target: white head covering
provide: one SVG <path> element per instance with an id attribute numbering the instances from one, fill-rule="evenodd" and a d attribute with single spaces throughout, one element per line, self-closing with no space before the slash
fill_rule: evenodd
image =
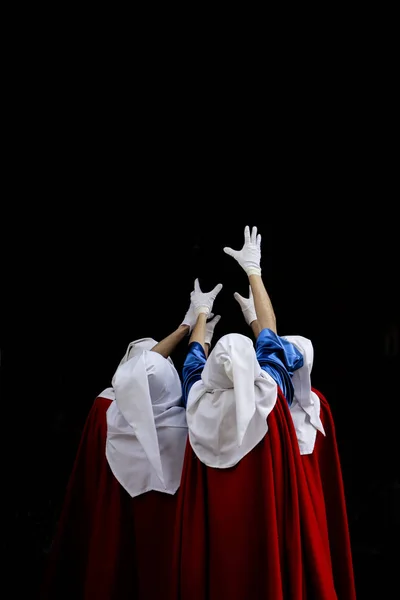
<path id="1" fill-rule="evenodd" d="M 320 400 L 316 393 L 311 391 L 311 380 L 310 376 L 313 364 L 314 353 L 312 344 L 310 340 L 302 336 L 281 336 L 285 339 L 293 344 L 303 355 L 304 363 L 302 367 L 294 372 L 292 377 L 292 381 L 294 388 L 294 398 L 290 408 L 299 444 L 300 454 L 311 454 L 314 448 L 317 430 L 326 435 L 320 417 Z"/>
<path id="2" fill-rule="evenodd" d="M 140 338 L 140 339 L 133 341 L 129 344 L 126 352 L 123 358 L 121 359 L 120 364 L 121 365 L 123 364 L 133 357 L 138 356 L 142 354 L 144 350 L 150 350 L 158 344 L 158 342 L 152 338 Z M 168 361 L 173 365 L 172 359 L 168 356 Z"/>
<path id="3" fill-rule="evenodd" d="M 234 466 L 262 440 L 268 430 L 267 417 L 274 407 L 277 397 L 277 385 L 270 375 L 263 371 L 258 363 L 252 341 L 241 334 L 229 334 L 220 338 L 208 358 L 202 374 L 202 379 L 194 384 L 189 392 L 187 406 L 187 419 L 190 443 L 197 457 L 207 466 L 219 468 L 226 468 Z"/>
<path id="4" fill-rule="evenodd" d="M 131 343 L 112 380 L 115 399 L 107 411 L 107 427 L 106 456 L 113 474 L 132 497 L 151 490 L 174 494 L 179 487 L 187 436 L 187 429 L 184 408 L 181 404 L 182 391 L 180 379 L 171 359 L 167 360 L 158 353 L 149 351 L 158 343 L 150 338 L 146 338 Z"/>
<path id="5" fill-rule="evenodd" d="M 151 338 L 142 338 L 137 340 L 133 341 L 129 344 L 126 352 L 119 364 L 120 366 L 129 360 L 129 359 L 139 355 L 145 350 L 151 350 L 158 342 Z M 99 397 L 115 400 L 115 393 L 113 387 L 108 387 L 99 394 Z M 168 360 L 173 364 L 169 356 Z"/>

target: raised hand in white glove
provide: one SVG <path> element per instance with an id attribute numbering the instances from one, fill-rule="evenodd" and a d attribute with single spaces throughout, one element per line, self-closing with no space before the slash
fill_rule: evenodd
<path id="1" fill-rule="evenodd" d="M 195 313 L 193 303 L 191 302 L 188 310 L 181 324 L 182 325 L 187 325 L 189 326 L 189 330 L 188 334 L 190 334 L 197 320 L 197 317 Z M 214 318 L 214 313 L 210 313 L 209 318 L 210 319 Z M 213 325 L 215 326 L 218 321 Z"/>
<path id="2" fill-rule="evenodd" d="M 211 341 L 213 336 L 215 327 L 218 323 L 221 318 L 221 316 L 220 315 L 216 315 L 212 320 L 209 320 L 206 324 L 205 339 L 205 343 L 211 345 Z M 212 312 L 211 315 L 209 316 L 212 316 Z"/>
<path id="3" fill-rule="evenodd" d="M 205 313 L 208 317 L 211 312 L 214 300 L 222 288 L 222 284 L 218 284 L 213 290 L 207 293 L 203 293 L 201 290 L 198 279 L 195 279 L 194 289 L 191 293 L 191 302 L 193 305 L 195 314 L 197 318 L 200 313 Z"/>
<path id="4" fill-rule="evenodd" d="M 260 261 L 261 259 L 261 235 L 257 233 L 257 227 L 253 227 L 251 234 L 248 226 L 246 226 L 244 232 L 244 245 L 240 251 L 227 247 L 223 248 L 224 252 L 236 259 L 239 264 L 244 270 L 248 276 L 254 274 L 261 275 Z"/>
<path id="5" fill-rule="evenodd" d="M 234 293 L 234 297 L 240 305 L 242 312 L 247 324 L 250 325 L 253 321 L 257 320 L 257 318 L 251 286 L 249 286 L 249 298 L 245 298 L 238 293 Z"/>

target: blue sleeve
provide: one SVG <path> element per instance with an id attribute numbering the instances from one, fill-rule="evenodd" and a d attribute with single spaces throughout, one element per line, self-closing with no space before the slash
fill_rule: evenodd
<path id="1" fill-rule="evenodd" d="M 269 373 L 280 387 L 290 406 L 293 399 L 294 390 L 291 378 L 295 370 L 303 366 L 303 357 L 301 353 L 293 344 L 282 338 L 269 329 L 263 329 L 258 336 L 256 344 L 256 352 L 257 358 L 262 369 Z"/>
<path id="2" fill-rule="evenodd" d="M 206 361 L 206 356 L 203 348 L 201 344 L 197 342 L 192 342 L 189 346 L 188 353 L 184 363 L 182 372 L 183 382 L 182 386 L 183 388 L 183 401 L 185 408 L 186 406 L 189 392 L 193 384 L 197 381 L 201 379 L 201 374 L 204 368 Z"/>

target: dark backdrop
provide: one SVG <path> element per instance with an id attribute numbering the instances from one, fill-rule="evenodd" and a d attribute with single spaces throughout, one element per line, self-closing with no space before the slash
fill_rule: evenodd
<path id="1" fill-rule="evenodd" d="M 391 121 L 384 101 L 374 114 L 362 95 L 351 94 L 352 73 L 345 73 L 339 87 L 319 72 L 319 87 L 312 101 L 294 90 L 275 88 L 273 106 L 260 105 L 241 109 L 229 98 L 212 94 L 213 87 L 198 89 L 192 79 L 191 93 L 196 92 L 196 109 L 188 92 L 179 101 L 141 89 L 141 107 L 128 103 L 121 81 L 115 81 L 104 97 L 104 84 L 88 68 L 68 84 L 54 69 L 50 94 L 33 75 L 30 90 L 38 90 L 38 99 L 20 105 L 18 128 L 9 146 L 11 189 L 1 226 L 3 252 L 3 315 L 1 367 L 3 448 L 3 555 L 14 590 L 29 588 L 24 597 L 32 597 L 42 574 L 85 419 L 97 394 L 107 387 L 129 341 L 146 335 L 161 339 L 179 325 L 187 309 L 195 276 L 206 291 L 221 281 L 225 286 L 215 302 L 215 311 L 223 315 L 214 339 L 228 332 L 249 333 L 232 293 L 247 293 L 246 277 L 234 260 L 222 253 L 223 246 L 242 247 L 244 225 L 257 225 L 262 236 L 262 274 L 276 311 L 279 334 L 300 334 L 312 339 L 315 352 L 313 383 L 327 397 L 334 413 L 345 484 L 359 598 L 394 586 L 398 557 L 393 544 L 399 537 L 399 498 L 398 433 L 399 411 L 398 244 L 394 155 L 389 146 Z M 186 349 L 184 341 L 173 357 L 180 370 Z M 107 104 L 112 88 L 115 102 Z"/>
<path id="2" fill-rule="evenodd" d="M 104 213 L 97 208 L 84 214 L 77 211 L 60 218 L 60 227 L 41 228 L 40 235 L 24 258 L 26 282 L 24 300 L 20 299 L 18 368 L 13 377 L 14 392 L 6 402 L 7 417 L 3 423 L 12 442 L 5 451 L 13 463 L 6 486 L 10 502 L 6 513 L 9 535 L 6 547 L 7 555 L 28 565 L 29 576 L 38 581 L 48 552 L 84 422 L 95 396 L 108 385 L 129 341 L 147 335 L 159 340 L 179 325 L 187 309 L 194 278 L 198 276 L 205 291 L 222 281 L 224 286 L 213 307 L 223 317 L 215 332 L 215 339 L 230 331 L 250 333 L 232 296 L 234 291 L 247 292 L 246 277 L 234 260 L 221 252 L 224 245 L 241 248 L 244 224 L 257 224 L 263 237 L 262 258 L 263 277 L 275 308 L 279 334 L 301 334 L 312 339 L 315 351 L 313 383 L 329 399 L 336 422 L 345 483 L 356 574 L 359 591 L 388 585 L 394 540 L 398 533 L 399 482 L 397 432 L 399 414 L 397 372 L 399 333 L 396 323 L 397 304 L 393 269 L 390 218 L 362 220 L 360 214 L 351 219 L 329 202 L 303 208 L 278 207 L 266 192 L 265 199 L 254 204 L 250 194 L 223 198 L 201 198 L 197 203 L 189 200 L 179 209 L 172 198 L 156 206 L 151 197 L 133 199 L 124 206 L 111 200 Z M 184 340 L 173 357 L 180 371 L 188 341 Z M 3 351 L 3 366 L 6 373 L 10 355 Z M 222 218 L 213 216 L 217 206 Z M 21 330 L 21 319 L 27 328 Z"/>

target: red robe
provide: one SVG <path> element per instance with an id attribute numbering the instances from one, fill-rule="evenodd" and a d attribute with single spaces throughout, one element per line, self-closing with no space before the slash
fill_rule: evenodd
<path id="1" fill-rule="evenodd" d="M 356 599 L 354 576 L 346 507 L 344 489 L 333 418 L 328 402 L 318 390 L 312 389 L 320 398 L 321 406 L 320 417 L 324 427 L 326 438 L 318 432 L 313 454 L 302 457 L 306 477 L 310 487 L 312 497 L 323 497 L 324 501 L 315 504 L 320 509 L 319 520 L 321 529 L 325 530 L 329 540 L 329 547 L 336 590 L 339 600 L 352 600 Z"/>
<path id="2" fill-rule="evenodd" d="M 337 600 L 351 600 L 355 598 L 353 575 L 342 480 L 332 419 L 325 399 L 321 398 L 323 423 L 327 434 L 326 439 L 320 433 L 312 456 L 301 456 L 289 409 L 284 398 L 280 393 L 276 406 L 268 418 L 269 430 L 264 439 L 234 467 L 229 469 L 212 469 L 201 463 L 188 445 L 187 447 L 179 496 L 174 553 L 174 580 L 171 592 L 171 600 Z"/>
<path id="3" fill-rule="evenodd" d="M 87 419 L 69 483 L 49 562 L 44 581 L 41 598 L 48 600 L 123 600 L 163 598 L 171 575 L 173 535 L 177 496 L 150 491 L 133 499 L 117 481 L 110 470 L 105 454 L 106 435 L 107 429 L 106 412 L 111 400 L 98 397 L 95 401 Z"/>
<path id="4" fill-rule="evenodd" d="M 71 476 L 43 588 L 42 600 L 123 600 L 127 599 L 216 600 L 355 600 L 355 592 L 342 479 L 332 417 L 326 400 L 317 392 L 321 399 L 321 417 L 327 437 L 318 434 L 313 454 L 301 457 L 287 402 L 281 395 L 268 419 L 269 431 L 263 440 L 232 469 L 209 469 L 196 458 L 188 442 L 180 488 L 175 496 L 152 491 L 132 499 L 113 476 L 105 456 L 106 412 L 111 400 L 97 398 L 88 417 Z"/>

